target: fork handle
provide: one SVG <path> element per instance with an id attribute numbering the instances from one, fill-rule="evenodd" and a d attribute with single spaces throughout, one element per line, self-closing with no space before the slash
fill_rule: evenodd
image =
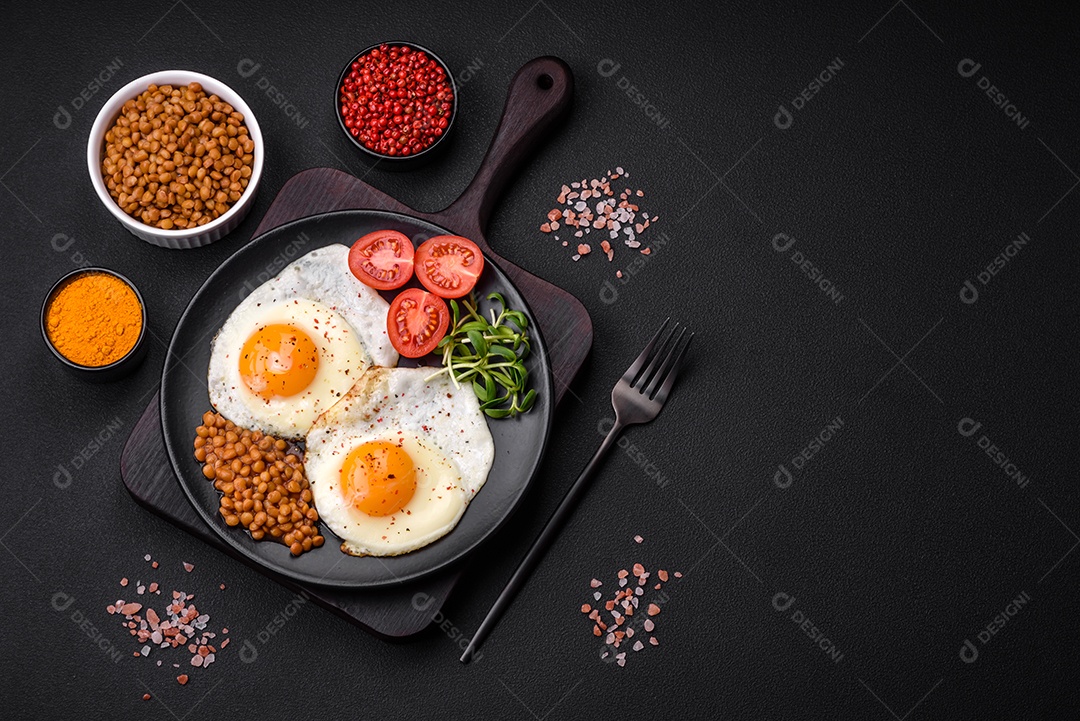
<path id="1" fill-rule="evenodd" d="M 524 586 L 536 566 L 553 543 L 562 527 L 585 492 L 602 461 L 623 431 L 626 426 L 617 419 L 596 452 L 567 493 L 539 535 L 478 628 L 461 658 L 461 663 L 467 663 L 475 651 L 494 627 L 519 590 Z"/>

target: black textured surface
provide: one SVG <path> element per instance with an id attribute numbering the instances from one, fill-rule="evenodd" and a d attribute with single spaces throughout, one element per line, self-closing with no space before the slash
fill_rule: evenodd
<path id="1" fill-rule="evenodd" d="M 49 717 L 160 717 L 232 713 L 337 717 L 596 717 L 602 714 L 886 719 L 1068 717 L 1080 701 L 1073 599 L 1078 573 L 1076 326 L 1077 215 L 1076 18 L 1025 7 L 881 2 L 842 10 L 702 4 L 684 11 L 526 0 L 483 10 L 466 6 L 281 4 L 255 11 L 185 0 L 112 11 L 6 7 L 0 155 L 8 381 L 0 392 L 11 459 L 4 477 L 6 520 L 0 530 L 0 700 L 8 713 Z M 499 253 L 581 297 L 595 321 L 595 351 L 559 416 L 540 481 L 520 514 L 476 560 L 444 611 L 446 622 L 407 645 L 386 645 L 164 523 L 130 501 L 117 475 L 121 444 L 157 386 L 166 340 L 189 297 L 212 269 L 244 243 L 282 182 L 304 167 L 336 164 L 360 176 L 367 171 L 328 113 L 325 96 L 344 59 L 374 40 L 403 36 L 434 48 L 459 75 L 461 116 L 446 157 L 413 174 L 370 173 L 366 180 L 422 210 L 444 206 L 473 174 L 500 111 L 508 78 L 528 58 L 551 53 L 568 60 L 578 79 L 573 115 L 496 209 L 488 239 Z M 270 147 L 262 191 L 248 221 L 230 237 L 203 250 L 172 253 L 128 236 L 100 207 L 86 178 L 85 139 L 98 107 L 128 79 L 171 66 L 219 76 L 243 95 L 258 114 Z M 626 436 L 634 450 L 613 455 L 578 514 L 472 666 L 459 666 L 456 633 L 470 633 L 597 442 L 611 385 L 657 322 L 672 313 L 699 330 L 693 364 L 661 419 Z M 68 376 L 39 341 L 36 309 L 52 282 L 81 260 L 114 268 L 134 280 L 147 299 L 155 342 L 143 367 L 123 382 L 93 387 Z M 601 172 L 622 164 L 659 213 L 652 255 L 622 284 L 596 253 L 578 264 L 537 228 L 563 181 Z M 135 645 L 103 607 L 120 595 L 120 576 L 185 589 L 236 641 L 182 688 L 172 667 L 130 657 Z M 684 571 L 659 619 L 660 646 L 630 655 L 625 669 L 604 663 L 578 607 L 591 599 L 587 582 L 636 561 Z M 1030 239 L 984 286 L 977 275 L 1022 232 Z M 840 430 L 799 470 L 791 459 L 838 417 Z M 71 100 L 117 57 L 123 65 L 80 110 Z M 978 445 L 985 435 L 1030 481 L 1021 488 Z M 1020 128 L 978 86 L 984 76 L 1030 121 Z M 800 252 L 836 287 L 837 305 L 791 261 Z M 795 612 L 811 620 L 843 656 L 835 663 L 794 621 Z M 1031 599 L 983 644 L 978 635 L 1022 593 Z M 832 63 L 839 70 L 800 110 L 791 101 Z M 620 86 L 632 84 L 668 124 L 651 120 Z M 781 103 L 793 114 L 788 130 L 773 123 Z M 975 304 L 960 301 L 967 279 L 980 291 Z M 244 638 L 259 651 L 253 663 L 239 659 Z M 972 664 L 959 657 L 966 639 L 979 651 Z M 968 78 L 957 70 L 966 57 L 982 66 Z M 957 430 L 965 417 L 982 424 L 970 437 Z M 248 77 L 236 71 L 245 58 L 260 66 Z M 141 560 L 146 552 L 163 562 L 156 574 Z M 620 67 L 608 76 L 597 69 L 608 58 Z M 99 643 L 122 649 L 115 664 Z"/>

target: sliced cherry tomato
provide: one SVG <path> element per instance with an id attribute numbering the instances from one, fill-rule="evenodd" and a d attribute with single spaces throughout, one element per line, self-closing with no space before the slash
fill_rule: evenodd
<path id="1" fill-rule="evenodd" d="M 382 230 L 370 233 L 358 239 L 351 247 L 348 261 L 351 272 L 363 283 L 377 290 L 389 290 L 399 288 L 410 280 L 414 271 L 414 248 L 411 240 L 401 232 L 390 230 Z"/>
<path id="2" fill-rule="evenodd" d="M 387 319 L 387 330 L 392 344 L 399 354 L 408 358 L 417 358 L 430 353 L 445 335 L 449 324 L 450 314 L 444 299 L 418 288 L 410 288 L 401 292 L 391 303 Z"/>
<path id="3" fill-rule="evenodd" d="M 474 287 L 483 269 L 484 263 L 483 254 L 475 243 L 463 237 L 450 235 L 434 236 L 423 243 L 416 251 L 415 265 L 417 278 L 430 291 L 443 298 L 457 298 L 467 295 Z"/>

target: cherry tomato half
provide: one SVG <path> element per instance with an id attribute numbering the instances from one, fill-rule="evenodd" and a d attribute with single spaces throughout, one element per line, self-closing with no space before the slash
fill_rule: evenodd
<path id="1" fill-rule="evenodd" d="M 348 262 L 351 271 L 361 282 L 377 290 L 389 290 L 399 288 L 410 280 L 414 271 L 414 248 L 411 240 L 401 232 L 390 230 L 380 230 L 368 234 L 355 241 L 350 250 Z"/>
<path id="2" fill-rule="evenodd" d="M 418 288 L 410 288 L 401 292 L 391 303 L 387 318 L 387 330 L 392 344 L 399 354 L 408 358 L 418 358 L 431 352 L 446 333 L 450 317 L 449 309 L 443 299 Z"/>
<path id="3" fill-rule="evenodd" d="M 466 295 L 473 289 L 484 267 L 483 254 L 475 243 L 463 237 L 450 235 L 434 236 L 423 243 L 416 251 L 415 265 L 417 278 L 430 291 L 443 298 L 458 298 Z"/>

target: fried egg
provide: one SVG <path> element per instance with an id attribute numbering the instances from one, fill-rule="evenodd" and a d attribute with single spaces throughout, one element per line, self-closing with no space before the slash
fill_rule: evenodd
<path id="1" fill-rule="evenodd" d="M 457 525 L 469 502 L 485 483 L 494 459 L 494 445 L 487 423 L 471 388 L 456 388 L 445 374 L 428 380 L 434 368 L 372 368 L 365 372 L 347 396 L 319 417 L 307 436 L 304 464 L 321 521 L 342 540 L 341 550 L 352 555 L 394 556 L 416 550 L 449 533 Z"/>
<path id="2" fill-rule="evenodd" d="M 348 269 L 348 246 L 334 245 L 314 250 L 285 267 L 278 275 L 259 286 L 236 307 L 214 338 L 207 375 L 210 400 L 216 410 L 239 426 L 286 438 L 303 438 L 318 416 L 344 396 L 355 381 L 372 364 L 395 366 L 398 356 L 390 344 L 384 322 L 389 305 L 377 293 L 356 279 Z"/>

